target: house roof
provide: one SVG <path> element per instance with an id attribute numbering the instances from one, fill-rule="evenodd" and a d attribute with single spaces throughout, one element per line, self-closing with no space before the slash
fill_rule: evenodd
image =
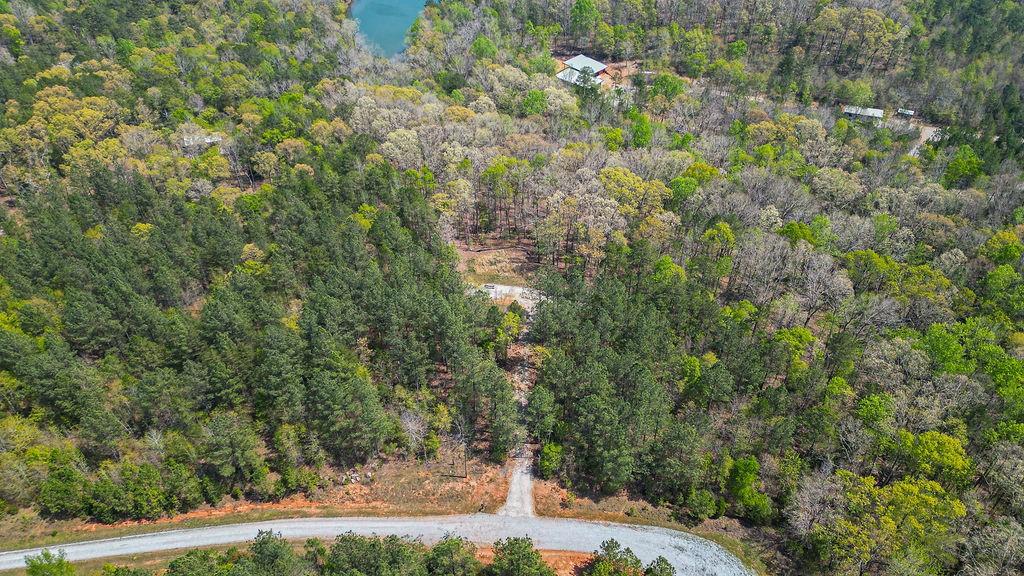
<path id="1" fill-rule="evenodd" d="M 565 64 L 569 67 L 578 71 L 581 71 L 585 68 L 590 68 L 595 75 L 603 71 L 607 67 L 605 64 L 581 54 L 565 61 Z"/>
<path id="2" fill-rule="evenodd" d="M 556 77 L 566 82 L 583 86 L 586 77 L 572 68 L 566 68 L 556 74 Z M 593 84 L 599 85 L 603 83 L 603 78 L 594 76 L 590 78 Z"/>
<path id="3" fill-rule="evenodd" d="M 842 112 L 848 114 L 877 118 L 883 118 L 884 114 L 883 110 L 875 108 L 869 108 L 854 106 L 847 106 L 842 107 Z"/>

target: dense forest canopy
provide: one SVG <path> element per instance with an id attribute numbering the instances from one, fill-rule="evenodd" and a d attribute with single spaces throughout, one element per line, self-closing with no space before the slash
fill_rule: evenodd
<path id="1" fill-rule="evenodd" d="M 1022 65 L 1024 10 L 1019 2 L 820 2 L 758 3 L 444 0 L 425 9 L 401 58 L 387 62 L 366 51 L 342 4 L 303 1 L 79 2 L 0 0 L 0 496 L 9 512 L 102 521 L 160 517 L 236 496 L 260 501 L 329 489 L 336 470 L 387 454 L 430 459 L 444 440 L 501 462 L 524 436 L 540 444 L 537 473 L 593 497 L 627 491 L 691 524 L 726 516 L 752 527 L 774 572 L 797 574 L 1003 574 L 1024 571 L 1024 219 Z M 473 245 L 495 239 L 519 244 L 541 263 L 534 282 L 547 295 L 531 316 L 527 338 L 541 360 L 521 429 L 515 393 L 505 371 L 509 345 L 521 333 L 522 309 L 505 312 L 466 291 L 452 243 Z M 559 81 L 557 58 L 581 51 L 633 72 L 608 89 Z M 841 116 L 836 104 L 885 107 L 887 119 L 873 122 Z M 893 117 L 896 107 L 914 108 L 920 121 Z M 937 142 L 921 137 L 926 125 L 944 128 Z"/>
<path id="2" fill-rule="evenodd" d="M 322 5 L 295 12 L 266 2 L 229 6 L 167 3 L 59 7 L 4 3 L 6 65 L 2 189 L 8 204 L 0 222 L 0 343 L 2 500 L 13 510 L 34 503 L 45 516 L 86 516 L 106 523 L 124 518 L 152 518 L 218 501 L 226 493 L 267 500 L 329 484 L 324 466 L 346 466 L 411 445 L 401 420 L 406 414 L 425 423 L 424 441 L 436 444 L 438 434 L 457 436 L 468 446 L 484 434 L 499 461 L 515 439 L 515 408 L 510 386 L 488 354 L 496 325 L 482 300 L 466 297 L 452 250 L 437 234 L 434 215 L 414 175 L 403 174 L 372 152 L 375 142 L 350 130 L 328 99 L 341 50 L 354 59 L 369 59 L 354 42 L 351 25 Z"/>

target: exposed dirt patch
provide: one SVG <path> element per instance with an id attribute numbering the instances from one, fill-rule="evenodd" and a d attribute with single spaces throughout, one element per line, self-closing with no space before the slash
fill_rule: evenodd
<path id="1" fill-rule="evenodd" d="M 512 296 L 508 296 L 506 297 L 496 298 L 491 300 L 492 304 L 493 304 L 503 310 L 507 310 L 516 299 Z"/>
<path id="2" fill-rule="evenodd" d="M 529 260 L 529 252 L 527 247 L 505 241 L 486 238 L 470 245 L 460 242 L 455 245 L 459 255 L 458 269 L 468 283 L 479 285 L 490 283 L 524 286 L 529 284 L 528 279 L 538 266 Z"/>
<path id="3" fill-rule="evenodd" d="M 942 127 L 926 124 L 919 120 L 914 120 L 910 122 L 919 129 L 919 137 L 911 146 L 910 154 L 914 157 L 918 155 L 922 146 L 938 136 Z"/>
<path id="4" fill-rule="evenodd" d="M 629 60 L 625 61 L 608 63 L 605 71 L 608 76 L 616 86 L 629 86 L 631 82 L 631 78 L 635 75 L 640 72 L 640 66 L 641 62 L 638 60 Z"/>
<path id="5" fill-rule="evenodd" d="M 756 531 L 744 525 L 738 520 L 734 518 L 723 517 L 705 520 L 694 529 L 710 532 L 720 533 L 726 535 L 739 539 L 750 539 L 754 537 Z"/>
<path id="6" fill-rule="evenodd" d="M 12 195 L 5 193 L 4 189 L 0 187 L 0 209 L 9 214 L 14 221 L 19 226 L 25 226 L 26 220 L 18 205 L 16 198 Z"/>
<path id="7" fill-rule="evenodd" d="M 510 345 L 508 353 L 508 363 L 514 368 L 507 373 L 515 389 L 517 395 L 524 403 L 537 378 L 540 360 L 533 346 L 517 341 Z"/>
<path id="8" fill-rule="evenodd" d="M 373 480 L 365 484 L 352 484 L 335 491 L 324 500 L 329 506 L 373 510 L 379 515 L 417 514 L 422 515 L 470 513 L 481 511 L 495 512 L 504 502 L 508 488 L 508 479 L 503 467 L 475 459 L 468 461 L 468 477 L 462 477 L 467 470 L 460 450 L 443 449 L 437 460 L 428 464 L 416 463 L 412 465 L 402 459 L 385 462 L 373 472 Z"/>
<path id="9" fill-rule="evenodd" d="M 553 569 L 560 576 L 574 576 L 581 573 L 586 564 L 593 558 L 592 554 L 576 552 L 551 550 L 539 550 L 541 556 L 545 563 Z M 477 559 L 486 564 L 490 564 L 494 558 L 494 550 L 490 547 L 479 547 L 476 554 Z"/>
<path id="10" fill-rule="evenodd" d="M 678 526 L 672 519 L 671 511 L 666 507 L 657 507 L 624 493 L 595 500 L 584 496 L 571 496 L 569 492 L 555 482 L 537 480 L 534 485 L 535 504 L 538 515 L 569 518 L 571 517 L 627 523 L 637 523 Z"/>

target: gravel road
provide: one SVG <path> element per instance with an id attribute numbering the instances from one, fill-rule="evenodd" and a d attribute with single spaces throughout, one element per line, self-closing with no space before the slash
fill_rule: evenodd
<path id="1" fill-rule="evenodd" d="M 538 548 L 592 553 L 604 541 L 612 538 L 629 547 L 646 563 L 660 555 L 669 560 L 681 576 L 748 576 L 752 574 L 738 559 L 716 544 L 688 534 L 661 528 L 634 526 L 566 519 L 475 514 L 456 516 L 399 518 L 310 518 L 261 522 L 178 530 L 57 546 L 65 551 L 69 560 L 76 561 L 245 542 L 254 538 L 260 530 L 270 530 L 288 539 L 319 538 L 329 539 L 346 532 L 364 535 L 383 535 L 392 534 L 434 542 L 449 534 L 464 537 L 479 544 L 488 544 L 505 537 L 529 536 Z M 0 552 L 0 570 L 22 568 L 25 555 L 38 554 L 40 549 Z"/>

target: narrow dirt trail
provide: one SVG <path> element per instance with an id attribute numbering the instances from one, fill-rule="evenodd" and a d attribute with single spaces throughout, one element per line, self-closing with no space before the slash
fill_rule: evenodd
<path id="1" fill-rule="evenodd" d="M 532 354 L 532 346 L 525 340 L 529 327 L 529 316 L 533 308 L 532 304 L 527 310 L 528 315 L 524 320 L 523 327 L 515 344 L 515 361 L 509 370 L 509 377 L 515 389 L 516 398 L 520 406 L 520 418 L 523 431 L 523 441 L 513 455 L 514 466 L 510 476 L 509 490 L 505 505 L 498 511 L 498 515 L 518 517 L 535 517 L 533 494 L 533 452 L 529 444 L 528 431 L 525 420 L 525 412 L 529 393 L 534 383 L 535 375 L 530 365 Z"/>

